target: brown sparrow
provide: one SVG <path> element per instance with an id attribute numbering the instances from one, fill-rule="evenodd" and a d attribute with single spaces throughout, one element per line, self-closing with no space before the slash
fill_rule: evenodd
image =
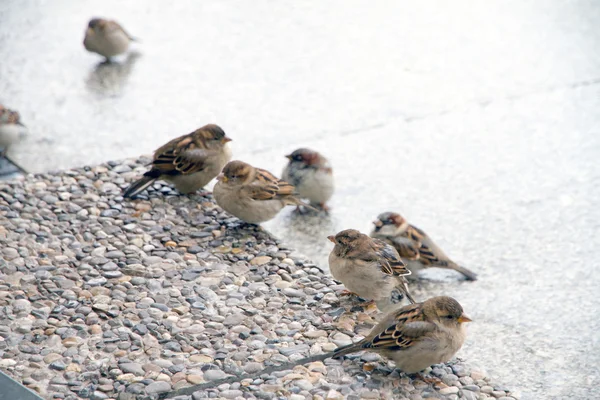
<path id="1" fill-rule="evenodd" d="M 390 299 L 393 288 L 398 288 L 411 303 L 416 303 L 409 292 L 407 282 L 404 276 L 410 274 L 395 249 L 387 243 L 372 238 L 353 229 L 347 229 L 327 238 L 335 244 L 329 256 L 329 267 L 334 278 L 343 283 L 348 290 L 362 298 L 375 301 L 380 311 L 391 305 Z"/>
<path id="2" fill-rule="evenodd" d="M 457 264 L 448 258 L 445 254 L 431 239 L 427 234 L 418 228 L 411 225 L 399 214 L 391 212 L 387 212 L 379 215 L 376 221 L 374 221 L 375 229 L 370 233 L 371 237 L 377 238 L 385 241 L 394 246 L 412 273 L 416 275 L 419 270 L 432 267 L 436 267 L 454 270 L 464 275 L 467 280 L 476 280 L 477 275 L 471 271 Z"/>
<path id="3" fill-rule="evenodd" d="M 145 189 L 157 179 L 163 179 L 174 184 L 179 191 L 186 194 L 193 193 L 207 184 L 220 173 L 223 167 L 231 158 L 231 151 L 228 144 L 231 140 L 219 126 L 212 124 L 208 124 L 191 133 L 179 137 L 170 141 L 155 151 L 152 163 L 152 168 L 140 179 L 128 187 L 123 194 L 123 197 L 133 197 Z"/>
<path id="4" fill-rule="evenodd" d="M 6 108 L 0 104 L 0 155 L 5 156 L 8 147 L 19 142 L 25 134 L 26 128 L 21 122 L 19 113 L 15 111 Z"/>
<path id="5" fill-rule="evenodd" d="M 235 381 L 252 380 L 264 375 L 279 371 L 293 370 L 297 366 L 325 360 L 329 358 L 339 358 L 352 353 L 367 351 L 378 353 L 394 361 L 397 368 L 407 374 L 413 374 L 421 371 L 432 365 L 447 362 L 460 350 L 466 337 L 465 323 L 472 321 L 464 312 L 462 307 L 454 298 L 443 296 L 428 299 L 423 303 L 412 304 L 396 309 L 384 315 L 382 320 L 373 328 L 367 337 L 355 343 L 340 347 L 331 352 L 313 355 L 308 357 L 263 369 L 259 371 L 238 376 Z M 170 397 L 191 394 L 206 387 L 203 385 L 195 385 L 169 393 Z M 231 382 L 230 377 L 211 381 L 211 387 Z"/>
<path id="6" fill-rule="evenodd" d="M 289 158 L 289 162 L 282 172 L 282 179 L 294 185 L 299 197 L 308 199 L 313 206 L 318 206 L 326 211 L 328 208 L 325 203 L 330 199 L 334 191 L 334 182 L 332 170 L 328 160 L 324 156 L 317 152 L 306 148 L 301 148 L 284 157 Z"/>
<path id="7" fill-rule="evenodd" d="M 272 219 L 282 209 L 287 205 L 296 205 L 309 206 L 295 197 L 294 186 L 283 180 L 277 178 L 268 171 L 254 167 L 244 162 L 235 160 L 228 163 L 224 168 L 222 173 L 217 177 L 218 181 L 213 190 L 213 195 L 218 205 L 231 214 L 248 223 L 257 224 Z"/>
<path id="8" fill-rule="evenodd" d="M 432 365 L 449 361 L 463 345 L 466 335 L 464 323 L 472 321 L 465 313 L 461 305 L 454 298 L 443 296 L 431 298 L 421 303 L 407 305 L 389 313 L 374 327 L 368 336 L 356 343 L 339 348 L 334 351 L 334 358 L 364 350 L 378 353 L 394 361 L 396 367 L 408 374 L 419 372 Z"/>
<path id="9" fill-rule="evenodd" d="M 103 56 L 108 60 L 112 57 L 126 52 L 129 46 L 130 42 L 135 40 L 132 36 L 127 33 L 117 22 L 110 20 L 99 18 L 94 18 L 89 21 L 85 34 L 83 43 L 86 50 L 96 53 Z"/>

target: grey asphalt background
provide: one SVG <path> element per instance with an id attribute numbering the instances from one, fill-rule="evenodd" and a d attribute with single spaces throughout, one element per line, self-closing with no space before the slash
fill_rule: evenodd
<path id="1" fill-rule="evenodd" d="M 522 391 L 523 399 L 588 399 L 600 396 L 599 248 L 600 194 L 600 3 L 593 1 L 470 1 L 372 2 L 352 0 L 323 2 L 229 1 L 40 1 L 3 0 L 0 4 L 0 103 L 19 110 L 30 131 L 27 141 L 11 149 L 13 159 L 32 171 L 39 172 L 147 154 L 170 139 L 211 121 L 220 124 L 231 137 L 235 156 L 279 174 L 286 160 L 283 156 L 301 145 L 319 150 L 332 160 L 337 183 L 330 218 L 302 217 L 287 210 L 264 227 L 325 267 L 330 244 L 324 237 L 345 228 L 370 229 L 370 223 L 381 211 L 396 210 L 430 234 L 453 258 L 481 275 L 476 283 L 463 282 L 450 273 L 432 271 L 414 290 L 419 299 L 441 294 L 455 296 L 475 320 L 460 356 L 484 368 L 498 381 Z M 100 65 L 100 58 L 83 50 L 81 41 L 89 17 L 104 16 L 115 18 L 142 41 L 113 65 Z"/>

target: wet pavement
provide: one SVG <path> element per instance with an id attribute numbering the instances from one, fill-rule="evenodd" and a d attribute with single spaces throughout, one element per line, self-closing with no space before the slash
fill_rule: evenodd
<path id="1" fill-rule="evenodd" d="M 497 381 L 522 391 L 524 399 L 586 399 L 600 396 L 600 309 L 596 295 L 600 286 L 600 264 L 596 254 L 600 245 L 600 54 L 599 5 L 592 1 L 553 2 L 525 1 L 378 3 L 352 1 L 287 3 L 280 2 L 182 1 L 169 4 L 157 1 L 4 1 L 0 5 L 0 103 L 19 111 L 30 132 L 25 142 L 11 148 L 11 157 L 29 171 L 39 172 L 147 154 L 173 137 L 215 121 L 233 138 L 234 156 L 279 174 L 286 160 L 283 155 L 301 146 L 315 148 L 329 157 L 334 166 L 337 188 L 329 218 L 298 216 L 289 209 L 264 226 L 325 268 L 330 245 L 325 236 L 349 227 L 370 231 L 370 223 L 381 211 L 396 210 L 432 236 L 452 258 L 480 274 L 479 282 L 463 282 L 449 272 L 433 271 L 414 290 L 419 299 L 445 293 L 457 298 L 476 322 L 470 325 L 468 341 L 459 356 L 485 368 Z M 87 20 L 93 16 L 113 16 L 142 42 L 114 65 L 100 64 L 101 58 L 86 52 L 81 45 Z"/>

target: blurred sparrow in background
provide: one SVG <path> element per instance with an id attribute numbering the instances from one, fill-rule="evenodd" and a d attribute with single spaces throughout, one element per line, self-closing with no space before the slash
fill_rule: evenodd
<path id="1" fill-rule="evenodd" d="M 99 18 L 94 18 L 89 21 L 85 34 L 83 43 L 85 48 L 90 52 L 94 52 L 105 57 L 109 62 L 111 57 L 121 54 L 127 51 L 131 41 L 137 40 L 130 35 L 115 21 Z"/>
<path id="2" fill-rule="evenodd" d="M 286 156 L 289 160 L 288 164 L 284 169 L 282 175 L 282 179 L 294 185 L 300 198 L 304 198 L 309 200 L 311 205 L 319 207 L 324 210 L 328 210 L 326 203 L 331 197 L 334 191 L 334 182 L 332 169 L 328 161 L 324 156 L 317 152 L 306 148 L 301 148 Z"/>
<path id="3" fill-rule="evenodd" d="M 219 174 L 224 166 L 231 158 L 231 151 L 228 144 L 231 140 L 219 126 L 212 124 L 208 124 L 191 133 L 172 140 L 155 151 L 150 171 L 146 172 L 143 177 L 128 187 L 123 194 L 123 197 L 134 197 L 158 179 L 162 179 L 174 184 L 179 191 L 186 194 L 193 193 L 203 187 Z"/>
<path id="4" fill-rule="evenodd" d="M 19 113 L 6 108 L 0 104 L 0 156 L 5 156 L 9 146 L 17 143 L 25 136 L 26 130 L 25 126 L 21 122 Z"/>
<path id="5" fill-rule="evenodd" d="M 407 282 L 404 276 L 410 274 L 395 249 L 387 243 L 372 238 L 353 229 L 349 229 L 340 232 L 334 236 L 328 237 L 335 245 L 329 256 L 329 267 L 334 278 L 343 283 L 348 290 L 362 298 L 375 301 L 381 311 L 391 306 L 391 294 L 394 288 L 398 288 L 404 296 L 408 298 L 411 303 L 416 303 L 409 292 Z"/>
<path id="6" fill-rule="evenodd" d="M 224 168 L 222 173 L 217 177 L 218 181 L 213 190 L 213 195 L 218 205 L 231 214 L 248 223 L 257 224 L 272 219 L 286 205 L 309 206 L 295 197 L 294 187 L 287 182 L 277 178 L 268 171 L 254 167 L 244 162 L 235 160 L 228 163 Z"/>
<path id="7" fill-rule="evenodd" d="M 394 361 L 396 367 L 408 374 L 419 372 L 432 365 L 449 361 L 463 345 L 466 335 L 464 323 L 472 321 L 464 312 L 461 305 L 454 298 L 443 296 L 428 299 L 422 303 L 418 303 L 405 306 L 389 313 L 373 328 L 369 335 L 359 342 L 336 349 L 333 353 L 334 358 L 364 350 L 378 353 Z"/>
<path id="8" fill-rule="evenodd" d="M 370 233 L 371 237 L 377 238 L 385 241 L 394 246 L 412 273 L 415 278 L 419 270 L 432 267 L 444 268 L 454 270 L 462 274 L 469 280 L 476 280 L 477 275 L 471 271 L 463 267 L 458 265 L 447 257 L 443 251 L 433 242 L 425 232 L 409 224 L 403 217 L 396 213 L 391 212 L 387 212 L 379 215 L 376 221 L 374 221 L 375 229 Z"/>

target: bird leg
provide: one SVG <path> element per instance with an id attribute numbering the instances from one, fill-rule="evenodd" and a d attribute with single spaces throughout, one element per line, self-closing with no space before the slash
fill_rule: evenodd
<path id="1" fill-rule="evenodd" d="M 366 300 L 362 298 L 357 294 L 346 289 L 345 289 L 338 293 L 339 296 L 355 296 L 355 300 L 358 300 L 359 304 L 355 304 L 351 309 L 356 312 L 361 311 L 370 312 L 368 311 L 378 310 L 375 300 Z"/>
<path id="2" fill-rule="evenodd" d="M 240 225 L 238 225 L 238 228 L 246 230 L 250 230 L 258 232 L 258 231 L 262 231 L 263 229 L 260 225 L 252 223 L 248 223 L 242 220 Z"/>
<path id="3" fill-rule="evenodd" d="M 319 203 L 319 206 L 323 211 L 328 212 L 330 211 L 330 207 L 328 206 L 324 203 Z"/>
<path id="4" fill-rule="evenodd" d="M 0 151 L 0 157 L 4 158 L 8 161 L 14 164 L 15 163 L 11 161 L 7 155 L 8 150 L 9 146 L 8 145 L 3 147 L 2 148 Z"/>
<path id="5" fill-rule="evenodd" d="M 195 193 L 196 195 L 204 197 L 209 197 L 207 196 L 212 194 L 212 192 L 203 190 L 204 191 L 198 192 L 200 193 Z"/>
<path id="6" fill-rule="evenodd" d="M 413 380 L 419 379 L 431 385 L 433 385 L 442 382 L 442 380 L 437 377 L 431 376 L 424 376 L 421 372 L 417 372 L 419 373 L 411 374 L 407 375 Z"/>
<path id="7" fill-rule="evenodd" d="M 345 289 L 338 293 L 339 296 L 355 296 L 356 298 L 361 304 L 362 305 L 367 307 L 376 303 L 375 302 L 374 300 L 368 300 L 364 299 L 357 294 L 353 292 L 346 289 Z"/>
<path id="8" fill-rule="evenodd" d="M 305 215 L 310 213 L 311 209 L 305 206 L 297 205 L 295 211 L 297 213 L 301 215 Z"/>
<path id="9" fill-rule="evenodd" d="M 297 205 L 295 210 L 293 211 L 296 213 L 301 215 L 312 214 L 317 214 L 321 212 L 322 211 L 327 211 L 330 209 L 322 203 L 321 204 L 315 205 L 309 204 Z"/>
<path id="10" fill-rule="evenodd" d="M 375 310 L 376 312 L 379 308 L 374 300 L 368 300 L 364 299 L 357 294 L 351 291 L 345 289 L 337 293 L 339 297 L 344 296 L 344 297 L 351 296 L 355 297 L 354 301 L 358 300 L 358 304 L 355 302 L 350 311 L 357 312 L 363 311 L 368 312 Z"/>

